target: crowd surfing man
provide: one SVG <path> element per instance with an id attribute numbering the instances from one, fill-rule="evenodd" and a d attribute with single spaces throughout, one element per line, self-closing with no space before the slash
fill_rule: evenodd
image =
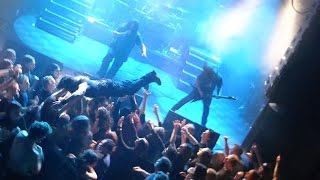
<path id="1" fill-rule="evenodd" d="M 175 111 L 181 108 L 182 106 L 190 101 L 200 100 L 201 99 L 203 103 L 203 111 L 201 125 L 205 126 L 207 122 L 207 118 L 209 114 L 209 107 L 211 103 L 212 99 L 212 96 L 215 89 L 217 86 L 217 95 L 219 95 L 222 85 L 222 78 L 213 69 L 206 65 L 204 65 L 202 73 L 198 76 L 197 76 L 195 84 L 192 92 L 182 99 L 176 104 L 172 107 L 171 111 Z"/>
<path id="2" fill-rule="evenodd" d="M 132 95 L 140 89 L 145 86 L 153 82 L 158 83 L 156 84 L 161 85 L 161 81 L 154 70 L 138 79 L 129 81 L 129 80 L 124 81 L 120 82 L 113 81 L 109 79 L 95 80 L 91 80 L 88 78 L 82 76 L 78 77 L 74 77 L 66 76 L 61 79 L 57 87 L 58 89 L 70 92 L 72 94 L 69 98 L 59 101 L 55 103 L 56 108 L 60 106 L 57 105 L 64 105 L 68 102 L 83 96 L 94 98 L 99 97 L 121 97 L 127 95 Z"/>

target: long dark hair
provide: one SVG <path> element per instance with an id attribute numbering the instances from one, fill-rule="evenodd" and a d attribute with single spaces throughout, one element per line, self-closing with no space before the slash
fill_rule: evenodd
<path id="1" fill-rule="evenodd" d="M 64 76 L 60 81 L 58 85 L 57 86 L 58 89 L 62 89 L 63 88 L 71 92 L 73 92 L 77 90 L 78 89 L 78 85 L 82 83 L 82 81 L 80 80 L 75 79 L 74 77 L 68 76 Z"/>
<path id="2" fill-rule="evenodd" d="M 138 33 L 139 25 L 138 21 L 136 20 L 131 20 L 127 22 L 125 26 L 127 30 L 130 30 L 132 34 L 137 34 Z"/>

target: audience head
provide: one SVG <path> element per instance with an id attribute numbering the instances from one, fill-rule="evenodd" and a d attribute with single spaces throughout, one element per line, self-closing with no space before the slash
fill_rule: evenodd
<path id="1" fill-rule="evenodd" d="M 19 119 L 23 116 L 23 109 L 20 103 L 16 101 L 11 101 L 13 102 L 10 102 L 7 108 L 6 113 L 10 121 L 11 121 L 10 124 L 16 124 Z"/>
<path id="2" fill-rule="evenodd" d="M 129 31 L 130 29 L 130 33 L 132 34 L 136 34 L 137 33 L 139 28 L 139 24 L 137 20 L 131 20 L 127 22 L 126 26 Z"/>
<path id="3" fill-rule="evenodd" d="M 211 157 L 212 155 L 212 151 L 208 148 L 203 148 L 199 150 L 197 154 L 198 158 L 200 163 L 207 165 L 210 164 Z"/>
<path id="4" fill-rule="evenodd" d="M 13 67 L 13 62 L 9 59 L 6 58 L 0 61 L 0 69 L 12 69 Z"/>
<path id="5" fill-rule="evenodd" d="M 193 179 L 198 180 L 205 180 L 207 172 L 207 167 L 204 165 L 200 163 L 197 163 L 195 167 L 194 173 L 193 175 Z"/>
<path id="6" fill-rule="evenodd" d="M 56 87 L 56 80 L 51 76 L 45 76 L 44 78 L 43 76 L 42 83 L 43 89 L 44 89 L 50 92 L 53 92 Z"/>
<path id="7" fill-rule="evenodd" d="M 60 81 L 58 85 L 57 86 L 58 89 L 65 89 L 71 92 L 73 92 L 77 90 L 78 89 L 78 85 L 82 82 L 80 80 L 79 82 L 76 78 L 69 76 L 64 76 Z"/>
<path id="8" fill-rule="evenodd" d="M 33 123 L 32 123 L 29 129 L 29 133 L 28 137 L 34 141 L 37 142 L 39 142 L 45 138 L 48 134 L 52 133 L 52 129 L 50 125 L 46 122 L 42 122 L 36 121 Z"/>
<path id="9" fill-rule="evenodd" d="M 79 158 L 81 162 L 85 165 L 93 165 L 97 162 L 98 158 L 97 154 L 91 149 L 86 149 L 88 150 L 85 150 L 82 154 L 81 153 Z"/>
<path id="10" fill-rule="evenodd" d="M 164 156 L 160 158 L 154 163 L 155 170 L 157 171 L 161 171 L 165 173 L 169 173 L 171 171 L 172 165 L 171 161 L 166 157 Z"/>
<path id="11" fill-rule="evenodd" d="M 66 127 L 70 121 L 70 116 L 68 114 L 64 113 L 62 114 L 61 114 L 55 124 L 57 128 L 66 128 Z"/>
<path id="12" fill-rule="evenodd" d="M 104 155 L 112 153 L 116 145 L 114 141 L 111 139 L 105 139 L 103 140 L 98 144 L 97 149 L 100 153 L 104 154 Z"/>
<path id="13" fill-rule="evenodd" d="M 208 129 L 202 133 L 201 136 L 201 142 L 208 143 L 214 136 L 214 131 L 210 129 Z"/>
<path id="14" fill-rule="evenodd" d="M 238 164 L 239 164 L 240 161 L 237 155 L 233 154 L 231 154 L 227 156 L 224 161 L 224 166 L 227 170 L 231 170 Z"/>
<path id="15" fill-rule="evenodd" d="M 219 170 L 223 167 L 225 158 L 226 158 L 226 154 L 225 156 L 224 152 L 215 152 L 211 157 L 211 164 L 214 169 Z"/>
<path id="16" fill-rule="evenodd" d="M 190 144 L 184 143 L 185 144 L 181 144 L 177 149 L 178 155 L 180 155 L 182 157 L 183 161 L 188 161 L 192 154 L 192 148 Z"/>
<path id="17" fill-rule="evenodd" d="M 162 127 L 154 127 L 154 131 L 158 134 L 160 138 L 164 141 L 165 135 L 165 129 Z"/>
<path id="18" fill-rule="evenodd" d="M 120 116 L 128 117 L 126 116 L 130 115 L 131 111 L 130 108 L 126 107 L 122 108 L 120 110 L 120 115 L 118 116 L 122 117 Z"/>
<path id="19" fill-rule="evenodd" d="M 184 127 L 188 129 L 189 133 L 192 135 L 194 135 L 195 129 L 195 128 L 194 124 L 190 123 L 189 123 L 184 126 Z"/>
<path id="20" fill-rule="evenodd" d="M 16 60 L 16 53 L 14 49 L 9 48 L 3 51 L 3 59 L 8 59 L 12 61 L 12 64 L 14 64 Z"/>
<path id="21" fill-rule="evenodd" d="M 81 115 L 79 115 L 73 118 L 71 126 L 72 126 L 72 129 L 75 135 L 79 134 L 84 133 L 86 134 L 90 129 L 90 125 L 89 118 L 87 116 Z"/>
<path id="22" fill-rule="evenodd" d="M 8 91 L 6 93 L 7 97 L 11 96 L 9 97 L 14 96 L 19 96 L 19 90 L 20 92 L 19 84 L 15 81 L 13 81 L 6 90 Z"/>
<path id="23" fill-rule="evenodd" d="M 55 63 L 52 63 L 48 65 L 47 69 L 48 75 L 51 75 L 56 81 L 59 77 L 61 72 L 60 66 L 59 65 Z"/>
<path id="24" fill-rule="evenodd" d="M 134 145 L 135 143 L 135 148 L 134 148 L 136 152 L 141 153 L 146 152 L 148 150 L 149 146 L 149 145 L 148 141 L 144 138 L 139 138 L 135 140 Z"/>
<path id="25" fill-rule="evenodd" d="M 258 172 L 261 177 L 264 177 L 264 179 L 270 179 L 270 176 L 271 178 L 273 174 L 273 170 L 271 164 L 267 163 L 264 163 L 259 167 Z"/>
<path id="26" fill-rule="evenodd" d="M 174 162 L 176 159 L 178 154 L 176 150 L 173 148 L 168 147 L 164 149 L 162 153 L 162 155 L 168 157 L 166 158 L 170 159 L 171 162 Z"/>
<path id="27" fill-rule="evenodd" d="M 169 180 L 169 176 L 163 172 L 160 171 L 158 172 L 153 173 L 144 180 Z"/>
<path id="28" fill-rule="evenodd" d="M 24 70 L 24 72 L 23 73 L 34 70 L 35 69 L 36 61 L 35 63 L 35 58 L 32 56 L 28 54 L 26 54 L 22 59 L 22 63 Z"/>
<path id="29" fill-rule="evenodd" d="M 195 167 L 189 167 L 185 175 L 185 179 L 183 180 L 192 180 L 193 178 L 194 173 L 195 171 Z"/>
<path id="30" fill-rule="evenodd" d="M 230 154 L 234 154 L 238 156 L 238 157 L 242 157 L 241 156 L 243 152 L 243 150 L 241 146 L 236 144 L 232 147 Z"/>
<path id="31" fill-rule="evenodd" d="M 100 119 L 99 120 L 98 127 L 101 128 L 111 128 L 112 126 L 112 119 L 110 114 L 108 110 L 106 109 L 108 108 L 103 107 L 99 107 L 96 114 L 96 118 Z"/>
<path id="32" fill-rule="evenodd" d="M 19 85 L 19 87 L 21 91 L 25 91 L 29 89 L 30 88 L 30 84 L 28 76 L 24 75 L 25 74 L 20 74 L 16 80 Z"/>

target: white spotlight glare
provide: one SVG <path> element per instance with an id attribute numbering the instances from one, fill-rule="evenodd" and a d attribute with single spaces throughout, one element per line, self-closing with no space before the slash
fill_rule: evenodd
<path id="1" fill-rule="evenodd" d="M 93 17 L 87 17 L 87 21 L 91 23 L 97 22 L 96 21 L 97 19 Z"/>

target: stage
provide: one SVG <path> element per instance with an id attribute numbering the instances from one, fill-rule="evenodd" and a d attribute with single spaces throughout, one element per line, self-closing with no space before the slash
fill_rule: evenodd
<path id="1" fill-rule="evenodd" d="M 108 51 L 108 46 L 82 35 L 79 36 L 74 43 L 70 43 L 35 27 L 36 16 L 31 15 L 25 15 L 17 18 L 14 24 L 14 29 L 19 40 L 26 46 L 32 50 L 42 54 L 62 63 L 67 68 L 73 69 L 79 72 L 86 73 L 94 75 L 98 69 L 102 59 Z M 148 100 L 147 115 L 147 119 L 151 119 L 155 120 L 152 110 L 153 104 L 158 104 L 160 108 L 160 116 L 163 120 L 172 106 L 187 94 L 176 87 L 177 76 L 164 70 L 170 68 L 174 68 L 170 62 L 158 62 L 157 66 L 154 65 L 153 60 L 150 56 L 147 60 L 138 60 L 131 57 L 121 68 L 115 77 L 116 80 L 124 80 L 137 78 L 153 70 L 157 72 L 162 81 L 162 85 L 151 84 L 150 88 L 151 94 Z M 224 149 L 224 144 L 223 137 L 228 136 L 230 140 L 230 147 L 234 144 L 241 144 L 250 128 L 250 124 L 245 121 L 241 115 L 239 102 L 221 99 L 213 99 L 210 108 L 210 112 L 208 120 L 207 127 L 212 129 L 221 135 L 214 149 L 220 150 Z M 175 112 L 197 123 L 200 123 L 202 112 L 202 101 L 187 104 Z M 133 54 L 139 53 L 139 49 L 135 48 Z M 40 58 L 35 61 L 41 61 Z"/>

